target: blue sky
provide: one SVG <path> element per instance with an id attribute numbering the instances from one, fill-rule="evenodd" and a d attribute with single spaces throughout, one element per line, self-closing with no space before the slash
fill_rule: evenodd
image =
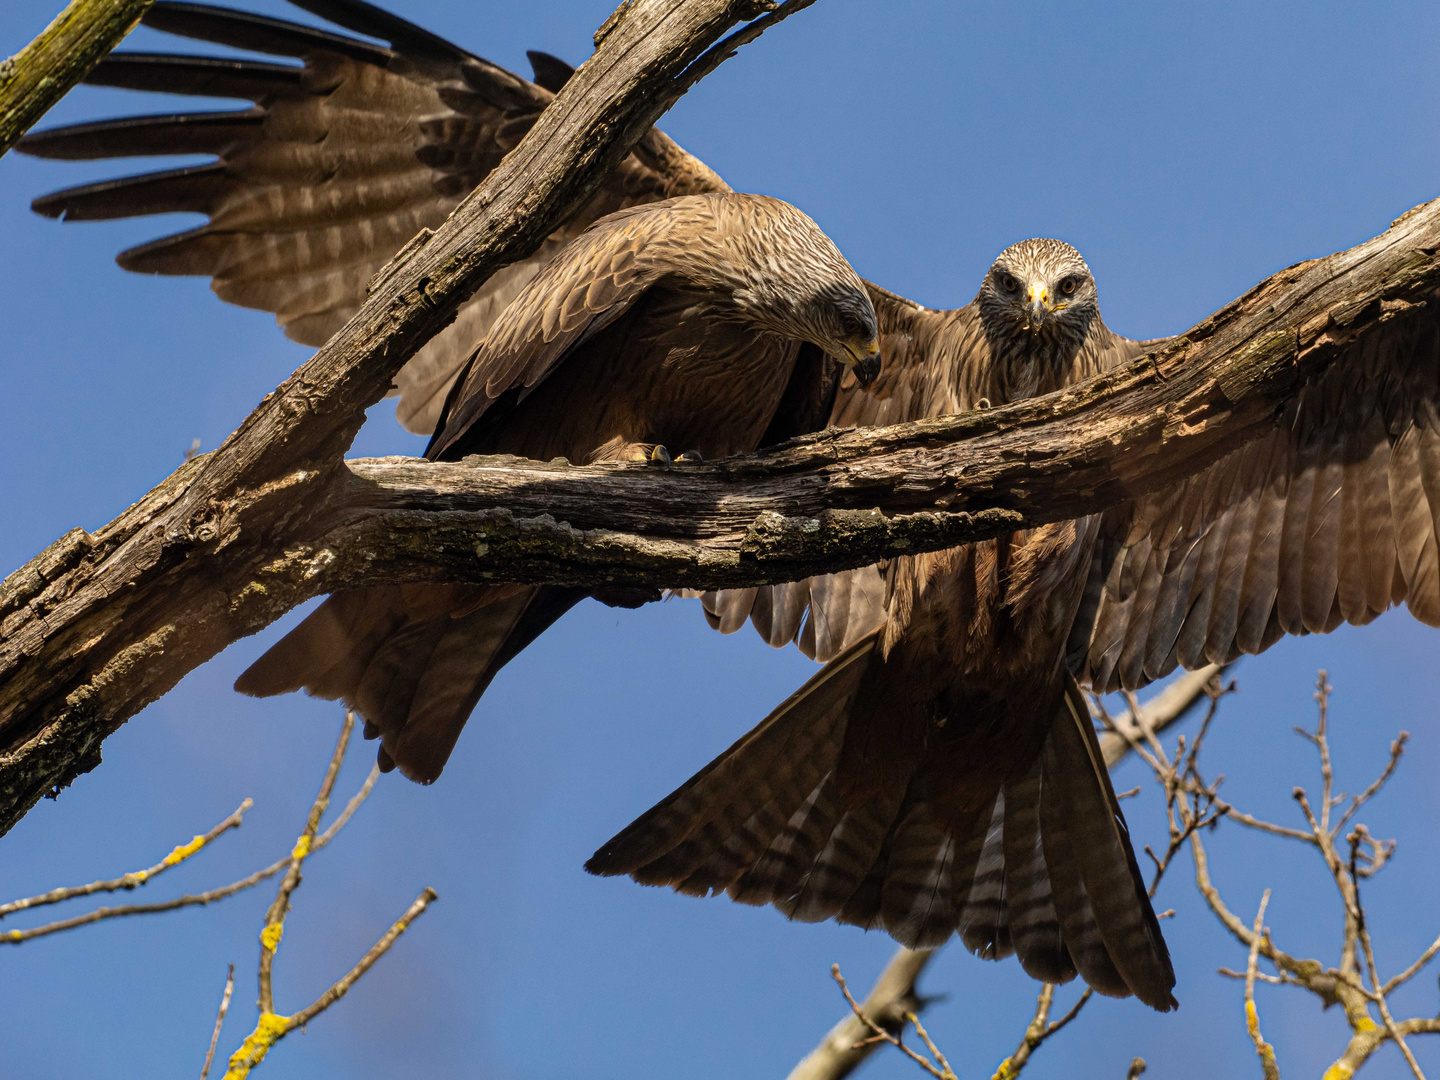
<path id="1" fill-rule="evenodd" d="M 1078 245 L 1096 272 L 1108 324 L 1136 338 L 1180 332 L 1282 266 L 1358 243 L 1440 190 L 1440 12 L 1431 4 L 1032 4 L 821 1 L 724 65 L 678 105 L 662 126 L 739 188 L 784 196 L 815 216 L 863 275 L 934 307 L 966 303 L 996 252 L 1027 235 L 1055 235 Z M 671 603 L 629 613 L 584 604 L 508 667 L 483 701 L 441 782 L 428 790 L 389 777 L 345 834 L 308 867 L 276 966 L 277 1008 L 295 1012 L 349 966 L 426 884 L 441 900 L 341 1004 L 277 1048 L 260 1075 L 271 1077 L 782 1076 L 842 1013 L 829 964 L 866 986 L 893 949 L 889 939 L 846 927 L 791 925 L 777 914 L 583 875 L 588 853 L 759 719 L 812 670 L 800 655 L 710 633 L 693 604 Z M 127 276 L 112 264 L 116 250 L 184 226 L 185 221 L 62 226 L 29 214 L 33 196 L 113 171 L 10 156 L 0 160 L 0 356 L 7 392 L 0 400 L 0 565 L 9 571 L 72 526 L 99 527 L 174 468 L 194 437 L 212 449 L 308 352 L 284 340 L 267 315 L 220 304 L 201 280 Z M 246 826 L 142 893 L 149 900 L 229 881 L 289 850 L 340 721 L 336 706 L 299 697 L 253 702 L 229 691 L 235 675 L 299 616 L 295 615 L 208 663 L 106 743 L 104 764 L 0 840 L 0 899 L 141 868 L 254 796 Z M 1232 802 L 1293 823 L 1292 785 L 1316 785 L 1311 751 L 1290 730 L 1311 720 L 1315 668 L 1330 669 L 1341 786 L 1367 784 L 1399 728 L 1415 736 L 1398 778 L 1367 818 L 1376 834 L 1402 838 L 1394 865 L 1368 888 L 1384 971 L 1405 965 L 1436 933 L 1440 669 L 1436 634 L 1400 613 L 1326 637 L 1287 641 L 1241 665 L 1209 750 Z M 0 951 L 0 1077 L 197 1075 L 228 961 L 239 970 L 225 1054 L 252 1024 L 257 931 L 272 892 L 265 887 L 212 909 L 119 922 Z M 1183 862 L 1161 891 L 1182 1009 L 1161 1017 L 1132 1002 L 1100 1001 L 1034 1059 L 1028 1076 L 1118 1077 L 1137 1054 L 1160 1076 L 1247 1075 L 1256 1068 L 1241 1020 L 1240 988 L 1213 973 L 1245 959 L 1201 906 Z M 1211 841 L 1221 888 L 1245 918 L 1271 886 L 1270 923 L 1290 951 L 1334 961 L 1341 909 L 1315 858 L 1223 826 Z M 988 1075 L 1021 1036 L 1035 988 L 1013 964 L 984 964 L 953 947 L 931 968 L 923 988 L 950 995 L 928 1019 L 962 1076 Z M 527 47 L 581 61 L 608 2 L 396 3 L 402 15 L 520 72 Z M 1299 992 L 1262 988 L 1261 1019 L 1288 1075 L 1318 1074 L 1344 1043 L 1343 1019 Z M 82 88 L 53 112 L 50 123 L 166 108 L 137 95 Z M 0 56 L 42 29 L 60 0 L 10 0 L 0 8 Z M 354 453 L 419 453 L 382 403 Z M 1149 796 L 1126 805 L 1141 841 L 1164 842 L 1159 804 Z M 1435 1014 L 1434 975 L 1423 976 L 1396 1005 L 1407 1014 Z M 371 760 L 369 745 L 353 751 L 339 787 L 357 786 Z M 1392 1048 L 1364 1075 L 1396 1078 L 1405 1068 Z M 891 1057 L 868 1067 L 875 1078 L 917 1075 Z M 1134 762 L 1116 776 L 1122 790 L 1145 780 Z M 140 31 L 131 48 L 176 47 Z M 1440 1069 L 1440 1048 L 1417 1044 L 1423 1062 Z M 286 15 L 280 0 L 256 0 L 253 9 Z"/>

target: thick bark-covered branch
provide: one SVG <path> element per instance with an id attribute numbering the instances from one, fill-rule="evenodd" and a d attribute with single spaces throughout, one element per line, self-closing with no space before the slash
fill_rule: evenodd
<path id="1" fill-rule="evenodd" d="M 0 156 L 4 155 L 22 136 L 134 28 L 154 0 L 73 0 L 35 40 L 13 57 L 0 62 Z"/>
<path id="2" fill-rule="evenodd" d="M 369 405 L 381 399 L 401 365 L 454 317 L 454 312 L 496 269 L 525 256 L 574 212 L 675 99 L 724 56 L 707 52 L 730 28 L 767 10 L 767 26 L 811 1 L 774 4 L 745 0 L 626 0 L 596 51 L 576 72 L 523 140 L 434 234 L 422 233 L 373 281 L 369 298 L 353 320 L 255 410 L 217 451 L 187 464 L 94 537 L 75 529 L 0 585 L 0 834 L 7 830 L 40 796 L 98 763 L 100 741 L 128 718 L 225 645 L 273 620 L 310 589 L 267 590 L 264 568 L 279 561 L 324 494 L 334 489 L 341 460 Z"/>
<path id="3" fill-rule="evenodd" d="M 634 0 L 519 146 L 441 229 L 385 270 L 358 316 L 254 412 L 220 449 L 187 465 L 93 537 L 77 529 L 0 585 L 0 832 L 41 795 L 97 762 L 100 740 L 195 666 L 314 595 L 350 586 L 400 580 L 549 581 L 587 585 L 718 586 L 785 580 L 991 536 L 1023 526 L 1091 513 L 1182 476 L 1269 429 L 1282 402 L 1347 348 L 1393 319 L 1432 318 L 1440 276 L 1440 203 L 1418 208 L 1374 241 L 1278 274 L 1150 358 L 1057 395 L 999 409 L 880 430 L 823 433 L 766 454 L 663 470 L 638 466 L 580 468 L 495 458 L 441 466 L 399 459 L 340 462 L 366 407 L 382 395 L 395 372 L 493 269 L 526 253 L 578 204 L 691 76 L 715 59 L 705 48 L 754 7 L 739 0 Z"/>

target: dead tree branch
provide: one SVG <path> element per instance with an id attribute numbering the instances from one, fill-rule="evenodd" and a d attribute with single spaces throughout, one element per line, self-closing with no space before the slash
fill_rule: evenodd
<path id="1" fill-rule="evenodd" d="M 545 581 L 583 585 L 734 586 L 789 579 L 995 535 L 1016 527 L 1086 514 L 1187 473 L 1271 427 L 1279 404 L 1338 355 L 1390 320 L 1432 318 L 1428 300 L 1440 284 L 1439 201 L 1413 212 L 1380 237 L 1345 253 L 1284 271 L 1150 358 L 1062 393 L 1000 409 L 882 429 L 822 433 L 773 452 L 666 470 L 635 466 L 576 468 L 492 458 L 437 466 L 398 458 L 340 463 L 337 456 L 369 401 L 422 333 L 413 295 L 393 292 L 416 261 L 431 269 L 432 248 L 459 244 L 438 234 L 395 273 L 351 325 L 260 407 L 219 450 L 194 459 L 122 517 L 93 536 L 76 529 L 7 581 L 0 599 L 0 828 L 6 828 L 41 794 L 94 764 L 102 737 L 224 645 L 261 627 L 312 595 L 352 586 L 402 580 Z M 393 298 L 394 315 L 370 312 L 385 295 Z M 548 130 L 538 125 L 506 163 Z M 504 167 L 473 198 L 491 192 Z"/>
<path id="2" fill-rule="evenodd" d="M 4 155 L 16 141 L 74 86 L 137 25 L 154 0 L 73 0 L 36 39 L 13 57 L 0 62 L 0 156 Z"/>
<path id="3" fill-rule="evenodd" d="M 820 434 L 771 453 L 673 469 L 556 467 L 499 458 L 437 466 L 397 459 L 341 461 L 366 407 L 381 398 L 397 369 L 495 269 L 530 251 L 570 213 L 688 83 L 721 54 L 707 52 L 723 33 L 758 11 L 752 0 L 632 0 L 522 142 L 435 233 L 414 244 L 379 279 L 357 317 L 261 404 L 218 450 L 195 458 L 97 534 L 75 529 L 0 585 L 0 833 L 40 798 L 97 764 L 103 738 L 218 650 L 321 592 L 385 581 L 543 581 L 567 584 L 716 587 L 779 581 L 992 536 L 1026 525 L 1084 515 L 1175 479 L 1272 428 L 1278 405 L 1342 353 L 1393 320 L 1427 320 L 1440 278 L 1440 201 L 1414 210 L 1374 241 L 1276 275 L 1150 358 L 1060 394 L 1000 409 L 885 429 Z M 765 16 L 770 23 L 804 5 L 792 0 Z"/>
<path id="4" fill-rule="evenodd" d="M 576 210 L 692 80 L 724 57 L 706 52 L 731 28 L 769 9 L 762 30 L 811 1 L 759 6 L 752 0 L 628 0 L 592 57 L 583 64 L 519 144 L 434 234 L 424 234 L 373 282 L 369 299 L 351 322 L 258 407 L 214 453 L 198 456 L 95 536 L 76 529 L 0 585 L 0 832 L 6 831 L 37 799 L 97 764 L 100 744 L 112 730 L 226 644 L 267 624 L 303 597 L 341 583 L 323 570 L 336 556 L 313 546 L 309 512 L 337 489 L 377 490 L 375 483 L 352 485 L 341 460 L 368 406 L 381 399 L 404 361 L 453 318 L 455 309 L 497 269 L 527 255 Z M 339 527 L 362 544 L 367 530 L 354 518 Z M 346 542 L 344 563 L 361 553 Z M 467 545 L 473 560 L 479 534 Z"/>

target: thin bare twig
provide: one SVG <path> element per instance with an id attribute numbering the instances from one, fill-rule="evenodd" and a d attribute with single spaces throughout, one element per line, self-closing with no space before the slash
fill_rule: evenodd
<path id="1" fill-rule="evenodd" d="M 209 1045 L 201 1075 L 199 1080 L 206 1080 L 212 1064 L 218 1041 L 230 1003 L 234 987 L 234 964 L 230 963 L 228 967 L 227 978 L 211 1039 Z"/>
<path id="2" fill-rule="evenodd" d="M 1440 951 L 1440 938 L 1437 938 L 1412 965 L 1386 982 L 1380 989 L 1380 993 L 1388 995 L 1401 985 L 1419 973 Z"/>
<path id="3" fill-rule="evenodd" d="M 262 948 L 259 967 L 259 1007 L 262 1014 L 273 1013 L 272 969 L 274 956 L 283 934 L 284 920 L 290 908 L 290 898 L 302 879 L 301 868 L 312 847 L 319 824 L 327 807 L 354 728 L 355 716 L 353 711 L 347 710 L 337 742 L 319 791 L 310 809 L 305 827 L 292 850 L 287 871 L 267 912 L 260 938 Z"/>
<path id="4" fill-rule="evenodd" d="M 291 1028 L 302 1027 L 345 995 L 350 989 L 394 943 L 416 918 L 426 910 L 438 897 L 432 888 L 426 887 L 405 912 L 347 974 L 329 988 L 309 1006 L 291 1017 Z"/>
<path id="5" fill-rule="evenodd" d="M 1386 765 L 1377 779 L 1358 796 L 1353 797 L 1351 805 L 1332 828 L 1332 836 L 1339 834 L 1360 808 L 1378 793 L 1393 774 L 1404 752 L 1410 736 L 1407 731 L 1401 731 L 1390 747 L 1390 755 Z"/>
<path id="6" fill-rule="evenodd" d="M 118 917 L 163 913 L 193 906 L 205 906 L 238 894 L 274 876 L 289 867 L 292 859 L 288 855 L 268 866 L 228 885 L 159 902 L 99 908 L 85 914 L 27 929 L 0 934 L 0 944 L 22 942 Z M 363 785 L 334 822 L 315 841 L 311 848 L 311 855 L 327 845 L 347 822 L 372 791 L 379 775 L 378 766 L 372 768 Z"/>
<path id="7" fill-rule="evenodd" d="M 1273 1047 L 1262 1037 L 1254 995 L 1260 944 L 1264 936 L 1263 927 L 1264 914 L 1270 899 L 1270 890 L 1266 889 L 1261 900 L 1251 933 L 1251 944 L 1247 963 L 1245 983 L 1245 1008 L 1246 1026 L 1261 1062 L 1265 1080 L 1281 1080 Z"/>
<path id="8" fill-rule="evenodd" d="M 1359 825 L 1347 838 L 1350 845 L 1350 857 L 1349 864 L 1354 898 L 1355 918 L 1358 936 L 1365 958 L 1371 984 L 1376 990 L 1374 997 L 1386 1030 L 1402 1052 L 1416 1080 L 1425 1080 L 1425 1076 L 1402 1034 L 1389 1008 L 1379 975 L 1367 923 L 1365 910 L 1359 896 L 1359 876 L 1356 869 L 1361 844 L 1369 837 L 1363 825 Z"/>
<path id="9" fill-rule="evenodd" d="M 80 886 L 58 888 L 39 895 L 0 904 L 0 919 L 19 912 L 99 893 L 135 889 L 191 857 L 229 830 L 237 828 L 242 824 L 244 815 L 253 805 L 252 799 L 246 798 L 235 811 L 206 833 L 194 836 L 189 842 L 177 846 L 158 863 L 146 869 L 128 873 L 119 878 L 97 881 Z M 8 935 L 0 934 L 0 942 L 26 940 L 15 931 Z"/>

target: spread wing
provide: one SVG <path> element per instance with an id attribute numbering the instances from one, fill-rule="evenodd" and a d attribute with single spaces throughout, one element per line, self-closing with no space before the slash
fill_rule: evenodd
<path id="1" fill-rule="evenodd" d="M 371 278 L 422 228 L 435 228 L 524 135 L 570 73 L 567 64 L 533 53 L 534 84 L 360 0 L 293 0 L 297 5 L 350 31 L 385 41 L 387 45 L 243 12 L 160 0 L 142 20 L 158 30 L 292 62 L 118 52 L 104 59 L 86 80 L 97 85 L 250 101 L 248 109 L 113 119 L 31 133 L 18 148 L 36 156 L 70 159 L 209 154 L 215 162 L 90 184 L 43 196 L 33 204 L 39 213 L 81 221 L 195 211 L 209 218 L 207 224 L 120 253 L 120 266 L 143 273 L 209 276 L 216 295 L 233 303 L 273 312 L 289 337 L 307 345 L 321 345 L 359 309 Z M 529 259 L 501 270 L 397 376 L 400 420 L 413 431 L 431 432 L 452 379 L 495 318 L 566 241 L 608 212 L 685 193 L 727 189 L 718 176 L 653 129 L 580 214 Z"/>
<path id="2" fill-rule="evenodd" d="M 1242 447 L 1181 484 L 1106 513 L 1085 599 L 1070 639 L 1070 663 L 1099 690 L 1138 687 L 1175 669 L 1262 651 L 1285 634 L 1324 633 L 1344 622 L 1363 624 L 1402 601 L 1427 625 L 1440 625 L 1440 326 L 1423 308 L 1390 315 L 1374 332 L 1359 340 L 1287 404 L 1271 433 Z"/>
<path id="3" fill-rule="evenodd" d="M 972 373 L 983 365 L 976 361 L 986 346 L 973 305 L 953 311 L 931 311 L 867 282 L 879 322 L 882 365 L 880 375 L 867 387 L 861 387 L 850 371 L 841 376 L 828 426 L 880 426 L 958 412 L 974 407 Z M 878 626 L 885 609 L 884 563 L 856 570 L 767 587 L 700 593 L 686 591 L 679 595 L 700 596 L 708 623 L 723 633 L 734 633 L 749 621 L 768 644 L 779 649 L 793 642 L 809 657 L 826 663 Z"/>

